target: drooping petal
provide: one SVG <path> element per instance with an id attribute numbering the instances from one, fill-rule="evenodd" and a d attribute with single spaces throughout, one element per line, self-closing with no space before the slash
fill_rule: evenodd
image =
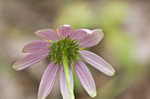
<path id="1" fill-rule="evenodd" d="M 80 40 L 84 38 L 87 34 L 86 31 L 85 31 L 82 29 L 77 29 L 79 30 L 74 30 L 72 34 L 69 36 L 74 40 Z"/>
<path id="2" fill-rule="evenodd" d="M 40 51 L 48 50 L 50 45 L 50 43 L 42 40 L 36 40 L 38 41 L 33 41 L 33 42 L 28 44 L 23 48 L 23 52 L 24 52 L 27 53 L 25 52 L 31 53 L 35 52 Z"/>
<path id="3" fill-rule="evenodd" d="M 71 35 L 72 33 L 72 27 L 69 25 L 62 25 L 58 28 L 58 32 L 59 32 L 61 37 L 64 38 L 65 38 Z"/>
<path id="4" fill-rule="evenodd" d="M 55 81 L 57 77 L 59 66 L 54 64 L 53 62 L 50 64 L 49 64 L 43 75 L 41 79 L 40 85 L 38 93 L 38 99 L 45 99 L 51 91 L 54 85 Z"/>
<path id="5" fill-rule="evenodd" d="M 67 83 L 66 78 L 63 67 L 61 67 L 60 76 L 60 87 L 61 93 L 63 97 L 63 99 L 71 99 L 70 93 L 69 90 Z M 73 76 L 71 68 L 69 68 L 70 76 L 72 87 L 74 90 L 73 77 Z"/>
<path id="6" fill-rule="evenodd" d="M 76 73 L 82 85 L 87 92 L 91 97 L 95 97 L 96 95 L 96 89 L 94 80 L 89 70 L 85 64 L 82 62 L 80 61 L 76 63 L 75 68 Z"/>
<path id="7" fill-rule="evenodd" d="M 102 31 L 100 29 L 92 30 L 84 29 L 82 30 L 86 31 L 87 35 L 88 36 L 85 36 L 81 41 L 80 39 L 79 45 L 84 48 L 92 47 L 93 46 L 97 45 L 102 39 L 104 35 Z"/>
<path id="8" fill-rule="evenodd" d="M 20 60 L 16 62 L 13 66 L 14 69 L 18 71 L 19 70 L 25 69 L 26 68 L 42 60 L 48 56 L 48 51 L 44 51 L 46 52 L 38 52 L 29 54 Z"/>
<path id="9" fill-rule="evenodd" d="M 59 39 L 58 35 L 56 31 L 52 29 L 42 29 L 44 30 L 40 30 L 36 32 L 36 35 L 44 39 L 49 40 L 54 40 L 54 41 Z"/>
<path id="10" fill-rule="evenodd" d="M 84 50 L 80 50 L 82 51 L 79 51 L 81 55 L 82 58 L 88 63 L 92 66 L 105 74 L 109 76 L 113 76 L 115 73 L 115 71 L 111 65 L 104 60 L 104 59 L 97 55 L 89 51 Z"/>

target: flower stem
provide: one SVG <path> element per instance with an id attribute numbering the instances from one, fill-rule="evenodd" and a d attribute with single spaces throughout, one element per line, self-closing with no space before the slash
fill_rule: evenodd
<path id="1" fill-rule="evenodd" d="M 71 97 L 71 99 L 75 99 L 72 86 L 70 76 L 69 69 L 67 56 L 66 56 L 64 52 L 62 59 L 63 61 L 64 70 L 66 78 L 67 83 Z"/>

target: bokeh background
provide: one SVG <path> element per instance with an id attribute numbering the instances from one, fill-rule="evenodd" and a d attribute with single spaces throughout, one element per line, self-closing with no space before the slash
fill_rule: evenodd
<path id="1" fill-rule="evenodd" d="M 35 36 L 34 32 L 40 29 L 49 28 L 55 28 L 61 24 L 68 24 L 72 25 L 74 29 L 81 28 L 87 28 L 91 29 L 100 28 L 104 30 L 105 36 L 101 43 L 94 47 L 89 49 L 101 56 L 111 64 L 116 70 L 116 75 L 113 77 L 108 77 L 94 69 L 90 68 L 96 83 L 97 89 L 97 97 L 93 98 L 94 99 L 150 99 L 150 32 L 150 0 L 0 0 L 0 99 L 36 99 L 41 76 L 47 66 L 47 62 L 41 62 L 29 68 L 22 71 L 17 72 L 12 69 L 12 64 L 18 59 L 23 56 L 22 51 L 23 46 L 33 40 L 38 40 L 39 38 Z M 77 80 L 76 79 L 75 91 L 76 99 L 92 99 L 92 98 L 87 95 Z M 59 85 L 58 80 L 47 99 L 62 99 L 59 89 Z"/>

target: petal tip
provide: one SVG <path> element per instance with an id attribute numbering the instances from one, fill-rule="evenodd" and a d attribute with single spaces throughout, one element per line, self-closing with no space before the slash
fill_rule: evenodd
<path id="1" fill-rule="evenodd" d="M 112 72 L 112 76 L 114 76 L 116 72 L 113 68 Z"/>
<path id="2" fill-rule="evenodd" d="M 97 32 L 99 34 L 100 40 L 101 41 L 104 37 L 104 33 L 102 29 L 96 29 L 95 32 Z"/>
<path id="3" fill-rule="evenodd" d="M 16 71 L 20 70 L 18 69 L 16 64 L 15 64 L 11 67 Z"/>
<path id="4" fill-rule="evenodd" d="M 114 76 L 116 72 L 112 67 L 112 71 L 111 69 L 109 77 L 110 76 Z"/>
<path id="5" fill-rule="evenodd" d="M 114 76 L 116 72 L 114 68 L 112 66 L 111 69 L 107 69 L 107 71 L 101 71 L 104 72 L 105 75 L 110 76 Z"/>
<path id="6" fill-rule="evenodd" d="M 97 93 L 95 92 L 91 92 L 93 93 L 89 95 L 93 98 L 97 96 Z"/>
<path id="7" fill-rule="evenodd" d="M 37 35 L 38 35 L 40 34 L 38 33 L 42 31 L 38 30 L 34 33 Z"/>

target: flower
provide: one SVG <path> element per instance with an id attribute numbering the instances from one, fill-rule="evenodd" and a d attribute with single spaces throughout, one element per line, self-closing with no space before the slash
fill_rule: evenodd
<path id="1" fill-rule="evenodd" d="M 17 61 L 12 67 L 16 70 L 21 70 L 31 66 L 31 65 L 36 63 L 46 58 L 49 60 L 49 64 L 43 75 L 41 79 L 38 95 L 38 99 L 45 99 L 51 91 L 59 72 L 60 82 L 60 90 L 63 97 L 63 99 L 74 99 L 73 88 L 74 90 L 73 76 L 73 72 L 74 70 L 83 87 L 91 97 L 95 97 L 96 95 L 96 88 L 94 80 L 89 70 L 85 64 L 84 62 L 86 62 L 98 70 L 109 76 L 113 76 L 115 72 L 115 71 L 110 64 L 105 61 L 104 60 L 104 59 L 97 55 L 89 51 L 83 49 L 88 48 L 97 45 L 102 39 L 104 35 L 102 31 L 99 29 L 92 30 L 86 29 L 82 29 L 72 30 L 72 27 L 69 25 L 62 25 L 58 28 L 58 32 L 52 29 L 44 29 L 36 32 L 36 35 L 46 40 L 38 40 L 26 45 L 23 49 L 23 53 L 27 53 L 29 54 L 22 59 Z"/>

